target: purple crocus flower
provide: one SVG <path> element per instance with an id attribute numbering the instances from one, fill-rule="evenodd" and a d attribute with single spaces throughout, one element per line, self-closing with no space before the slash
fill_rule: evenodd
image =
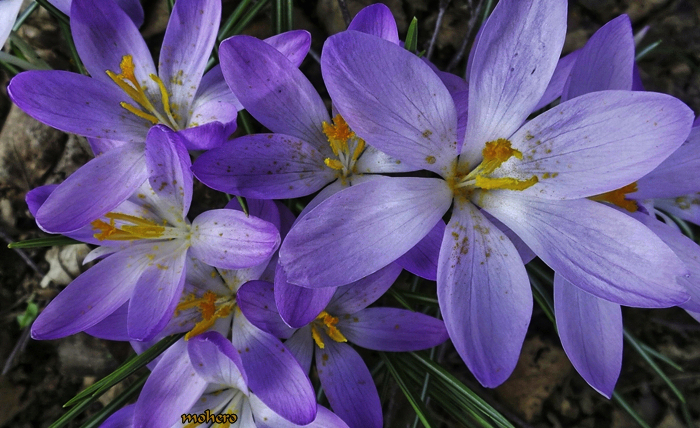
<path id="1" fill-rule="evenodd" d="M 463 145 L 458 145 L 456 112 L 452 98 L 440 80 L 420 59 L 386 41 L 348 30 L 328 39 L 321 56 L 324 79 L 337 108 L 352 129 L 370 145 L 412 166 L 434 172 L 442 178 L 392 178 L 370 181 L 345 189 L 318 205 L 291 230 L 280 250 L 280 259 L 290 282 L 309 287 L 335 286 L 356 280 L 380 269 L 417 243 L 453 204 L 452 215 L 442 242 L 438 270 L 438 296 L 445 325 L 460 356 L 483 385 L 493 387 L 503 382 L 514 369 L 531 315 L 532 300 L 527 273 L 513 243 L 480 211 L 480 207 L 518 235 L 544 262 L 580 289 L 616 303 L 632 306 L 665 307 L 685 302 L 689 296 L 674 280 L 687 271 L 676 255 L 654 234 L 638 222 L 613 209 L 583 198 L 611 191 L 636 180 L 653 169 L 683 143 L 690 129 L 692 114 L 684 104 L 668 95 L 625 91 L 605 91 L 583 95 L 563 103 L 527 122 L 527 118 L 542 97 L 556 66 L 566 30 L 566 3 L 562 0 L 501 1 L 485 24 L 471 57 L 469 84 L 469 116 Z"/>
<path id="2" fill-rule="evenodd" d="M 150 179 L 134 196 L 103 217 L 91 223 L 93 236 L 88 242 L 102 244 L 90 254 L 89 258 L 109 256 L 77 278 L 50 303 L 33 324 L 32 337 L 39 339 L 53 339 L 88 329 L 115 311 L 128 300 L 128 334 L 133 340 L 147 340 L 154 337 L 169 321 L 182 293 L 185 276 L 185 262 L 188 254 L 210 265 L 225 269 L 238 269 L 259 265 L 272 255 L 280 243 L 279 233 L 274 225 L 234 210 L 211 210 L 200 215 L 191 223 L 186 217 L 192 199 L 192 179 L 189 156 L 180 135 L 163 126 L 156 126 L 148 133 L 145 150 Z M 78 238 L 89 232 L 87 226 L 70 236 Z M 33 195 L 28 197 L 36 210 L 36 202 Z"/>
<path id="3" fill-rule="evenodd" d="M 444 342 L 448 337 L 443 322 L 423 314 L 400 309 L 382 307 L 366 308 L 386 292 L 401 271 L 400 265 L 392 264 L 357 282 L 337 289 L 327 307 L 308 325 L 299 329 L 290 329 L 279 316 L 276 310 L 272 284 L 262 281 L 252 281 L 242 286 L 238 294 L 239 303 L 242 311 L 253 324 L 279 337 L 288 338 L 285 344 L 308 373 L 312 358 L 315 352 L 316 368 L 324 391 L 333 410 L 352 428 L 381 427 L 383 422 L 380 399 L 370 373 L 360 355 L 346 341 L 371 350 L 398 352 L 426 349 Z"/>

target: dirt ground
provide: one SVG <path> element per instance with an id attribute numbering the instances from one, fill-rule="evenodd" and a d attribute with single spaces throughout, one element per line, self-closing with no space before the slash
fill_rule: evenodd
<path id="1" fill-rule="evenodd" d="M 88 249 L 83 246 L 24 250 L 21 254 L 4 246 L 0 244 L 0 363 L 4 364 L 14 354 L 0 379 L 0 427 L 26 428 L 47 427 L 65 412 L 61 405 L 85 387 L 111 372 L 130 354 L 129 344 L 100 341 L 83 334 L 46 343 L 25 339 L 16 319 L 32 300 L 41 308 L 80 270 L 79 261 Z M 619 428 L 639 426 L 621 407 L 595 393 L 574 371 L 563 352 L 553 327 L 537 304 L 518 367 L 509 381 L 495 390 L 482 390 L 452 348 L 448 347 L 441 363 L 519 427 L 556 427 Z M 663 43 L 640 60 L 641 76 L 647 90 L 666 92 L 679 98 L 700 114 L 700 1 L 688 0 L 570 0 L 566 53 L 582 46 L 590 35 L 604 23 L 622 13 L 629 14 L 636 32 L 647 26 L 651 28 L 638 47 L 642 48 L 660 39 Z M 625 328 L 651 348 L 667 356 L 683 368 L 682 372 L 659 363 L 685 397 L 688 414 L 684 415 L 680 401 L 630 346 L 626 345 L 622 373 L 616 389 L 650 426 L 660 428 L 682 427 L 691 418 L 697 427 L 700 420 L 700 325 L 679 308 L 660 310 L 625 309 Z M 0 238 L 6 242 L 42 237 L 23 201 L 27 191 L 43 184 L 58 183 L 91 157 L 85 140 L 56 131 L 32 120 L 12 106 L 5 92 L 7 75 L 0 71 L 0 123 L 4 123 L 0 132 Z M 466 60 L 453 61 L 459 51 L 480 0 L 453 0 L 447 7 L 431 59 L 442 68 L 463 72 Z M 294 27 L 310 30 L 313 38 L 312 51 L 318 54 L 326 37 L 345 28 L 336 0 L 300 0 L 294 3 Z M 69 68 L 70 56 L 56 22 L 40 8 L 19 32 L 54 68 Z M 403 36 L 413 15 L 419 19 L 418 49 L 427 49 L 437 21 L 437 1 L 413 0 L 388 0 Z M 159 47 L 167 18 L 165 1 L 146 2 L 147 21 L 142 31 L 153 48 Z M 269 7 L 246 32 L 261 37 L 270 35 Z M 395 405 L 386 409 L 387 426 L 405 426 L 398 414 L 412 412 Z M 321 86 L 319 64 L 309 56 L 302 68 L 317 86 Z M 73 426 L 78 426 L 120 391 L 119 387 L 91 407 Z M 199 188 L 199 207 L 212 202 L 212 193 Z M 353 14 L 371 1 L 348 0 L 349 11 Z M 238 2 L 224 0 L 225 12 L 232 10 Z M 446 427 L 455 425 L 445 420 Z"/>

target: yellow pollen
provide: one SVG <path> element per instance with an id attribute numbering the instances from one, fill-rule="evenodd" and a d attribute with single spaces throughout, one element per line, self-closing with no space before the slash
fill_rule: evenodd
<path id="1" fill-rule="evenodd" d="M 347 342 L 347 340 L 336 326 L 339 321 L 337 317 L 332 316 L 325 311 L 322 311 L 316 318 L 311 327 L 313 339 L 319 348 L 324 349 L 325 345 L 317 329 L 318 327 L 323 328 L 327 335 L 333 340 L 337 342 Z"/>
<path id="2" fill-rule="evenodd" d="M 339 160 L 335 159 L 325 158 L 324 162 L 329 168 L 337 170 L 342 171 L 343 167 L 343 165 Z"/>
<path id="3" fill-rule="evenodd" d="M 142 239 L 157 239 L 162 237 L 165 227 L 159 225 L 149 220 L 121 213 L 108 213 L 104 216 L 109 220 L 109 224 L 99 219 L 91 222 L 93 229 L 100 232 L 94 235 L 96 239 L 101 240 L 126 241 Z M 132 223 L 132 225 L 125 224 L 118 228 L 116 227 L 115 220 Z"/>
<path id="4" fill-rule="evenodd" d="M 638 211 L 638 206 L 637 201 L 626 199 L 626 194 L 637 192 L 637 183 L 635 182 L 615 190 L 588 198 L 595 201 L 608 202 L 626 210 L 629 212 L 634 212 Z"/>
<path id="5" fill-rule="evenodd" d="M 217 319 L 225 317 L 231 314 L 235 302 L 230 299 L 217 306 L 217 302 L 218 296 L 211 291 L 207 291 L 201 298 L 197 298 L 193 295 L 189 296 L 176 307 L 176 313 L 180 311 L 196 308 L 200 313 L 202 318 L 185 336 L 186 340 L 205 332 L 213 326 Z"/>
<path id="6" fill-rule="evenodd" d="M 495 141 L 487 142 L 482 152 L 483 159 L 482 163 L 483 169 L 481 173 L 486 174 L 490 174 L 504 162 L 514 156 L 519 159 L 522 159 L 522 153 L 516 149 L 511 148 L 511 142 L 505 139 L 498 139 Z"/>
<path id="7" fill-rule="evenodd" d="M 538 182 L 538 177 L 533 175 L 529 180 L 520 180 L 506 177 L 502 178 L 492 178 L 480 176 L 477 176 L 475 180 L 476 186 L 484 190 L 497 189 L 517 190 L 520 191 L 527 189 Z"/>
<path id="8" fill-rule="evenodd" d="M 325 164 L 330 168 L 339 171 L 338 175 L 342 180 L 355 171 L 355 163 L 364 151 L 365 147 L 365 142 L 355 134 L 344 120 L 341 115 L 337 114 L 333 119 L 331 124 L 323 121 L 322 128 L 332 150 L 337 159 L 328 158 L 324 160 Z"/>
<path id="9" fill-rule="evenodd" d="M 323 122 L 322 126 L 324 134 L 326 135 L 334 154 L 338 156 L 340 152 L 347 150 L 347 141 L 355 136 L 354 132 L 352 132 L 347 124 L 344 120 L 341 115 L 337 114 L 333 119 L 333 123 L 332 125 L 327 122 Z"/>

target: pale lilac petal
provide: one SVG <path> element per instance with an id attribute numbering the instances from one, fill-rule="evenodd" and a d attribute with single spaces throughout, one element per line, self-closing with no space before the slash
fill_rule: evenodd
<path id="1" fill-rule="evenodd" d="M 592 36 L 583 48 L 578 51 L 578 58 L 570 73 L 569 78 L 562 92 L 562 102 L 590 92 L 605 90 L 632 90 L 633 78 L 633 71 L 635 60 L 635 48 L 630 19 L 627 15 L 622 15 L 607 23 Z"/>
<path id="2" fill-rule="evenodd" d="M 187 346 L 187 351 L 197 374 L 210 383 L 220 384 L 243 391 L 247 391 L 247 378 L 240 355 L 229 340 L 217 332 L 207 332 L 190 339 Z"/>
<path id="3" fill-rule="evenodd" d="M 193 406 L 206 388 L 207 381 L 198 375 L 193 366 L 187 351 L 187 344 L 184 339 L 180 339 L 163 354 L 161 359 L 147 380 L 140 394 L 134 414 L 134 425 L 139 427 L 168 428 L 181 421 L 180 416 Z"/>
<path id="4" fill-rule="evenodd" d="M 366 146 L 364 151 L 355 164 L 356 171 L 359 173 L 379 173 L 406 172 L 415 171 L 416 168 L 404 163 L 400 160 L 392 157 L 371 146 Z"/>
<path id="5" fill-rule="evenodd" d="M 0 49 L 4 45 L 11 31 L 17 17 L 22 4 L 22 0 L 6 0 L 0 2 Z"/>
<path id="6" fill-rule="evenodd" d="M 379 307 L 367 308 L 349 315 L 340 316 L 337 326 L 349 342 L 361 347 L 378 351 L 401 352 L 414 351 L 431 348 L 445 342 L 449 337 L 442 321 L 424 314 L 403 309 Z"/>
<path id="7" fill-rule="evenodd" d="M 350 284 L 338 287 L 331 301 L 328 305 L 327 311 L 334 315 L 347 314 L 352 314 L 365 308 L 380 298 L 391 286 L 395 282 L 402 270 L 400 265 L 396 263 L 392 263 L 370 275 Z"/>
<path id="8" fill-rule="evenodd" d="M 85 76 L 70 72 L 49 70 L 50 71 L 29 71 L 18 74 L 8 85 L 8 96 L 25 112 L 39 121 L 65 132 L 91 137 L 112 139 L 130 142 L 142 143 L 151 123 L 140 118 L 121 107 L 120 102 L 133 102 L 126 94 L 114 84 L 110 84 Z"/>
<path id="9" fill-rule="evenodd" d="M 532 313 L 532 295 L 526 270 L 513 244 L 470 203 L 456 204 L 444 234 L 438 268 L 438 299 L 447 330 L 457 351 L 480 383 L 487 387 L 495 387 L 504 382 L 515 368 Z"/>
<path id="10" fill-rule="evenodd" d="M 115 208 L 132 194 L 148 177 L 142 144 L 126 144 L 94 158 L 71 175 L 53 191 L 36 213 L 37 223 L 46 231 L 57 233 L 73 231 L 97 219 Z"/>
<path id="11" fill-rule="evenodd" d="M 136 406 L 135 404 L 131 404 L 119 410 L 113 414 L 100 425 L 101 428 L 133 428 L 133 417 Z"/>
<path id="12" fill-rule="evenodd" d="M 139 27 L 143 24 L 144 18 L 144 11 L 139 0 L 115 0 L 121 9 L 124 10 L 137 27 Z M 62 12 L 70 17 L 70 12 L 72 0 L 48 0 L 49 3 L 53 5 Z"/>
<path id="13" fill-rule="evenodd" d="M 111 314 L 93 326 L 84 330 L 84 332 L 95 337 L 107 340 L 120 341 L 131 341 L 127 328 L 128 302 L 124 304 Z"/>
<path id="14" fill-rule="evenodd" d="M 32 326 L 32 337 L 38 340 L 54 339 L 77 333 L 93 326 L 115 311 L 130 298 L 139 278 L 146 268 L 147 260 L 146 254 L 151 250 L 151 244 L 133 246 L 131 249 L 119 252 L 105 259 L 83 273 L 67 286 L 39 315 Z"/>
<path id="15" fill-rule="evenodd" d="M 229 88 L 225 80 L 219 63 L 203 76 L 197 91 L 194 102 L 192 106 L 193 112 L 189 119 L 188 126 L 192 126 L 195 119 L 197 109 L 215 103 L 221 106 L 229 105 L 235 108 L 237 112 L 244 108 L 238 99 Z M 224 122 L 235 118 L 235 116 L 226 116 L 218 120 Z"/>
<path id="16" fill-rule="evenodd" d="M 492 177 L 509 177 L 528 180 L 535 175 L 540 181 L 519 193 L 533 197 L 557 199 L 574 199 L 596 195 L 620 188 L 638 179 L 652 170 L 681 145 L 688 135 L 693 118 L 692 111 L 680 101 L 667 95 L 647 92 L 615 91 L 604 91 L 583 95 L 559 105 L 531 120 L 510 138 L 513 147 L 522 153 L 522 159 L 513 156 L 493 172 Z"/>
<path id="17" fill-rule="evenodd" d="M 309 32 L 305 30 L 292 30 L 268 38 L 263 41 L 272 46 L 289 59 L 295 67 L 299 67 L 305 58 L 310 48 L 311 42 L 311 36 Z"/>
<path id="18" fill-rule="evenodd" d="M 281 228 L 281 207 L 289 211 L 287 207 L 281 204 L 279 205 L 275 202 L 270 200 L 247 198 L 245 201 L 249 215 L 266 221 L 273 224 L 279 231 Z M 240 211 L 244 211 L 243 210 L 237 198 L 233 198 L 224 208 Z"/>
<path id="19" fill-rule="evenodd" d="M 615 384 L 619 376 L 622 362 L 623 336 L 622 316 L 620 305 L 599 298 L 585 292 L 555 273 L 554 282 L 554 299 L 556 322 L 563 349 L 578 372 L 594 389 L 606 397 L 611 398 Z"/>
<path id="20" fill-rule="evenodd" d="M 284 342 L 285 345 L 295 358 L 302 368 L 305 373 L 309 373 L 311 366 L 315 346 L 310 327 L 308 325 L 300 329 L 299 328 L 291 338 Z"/>
<path id="21" fill-rule="evenodd" d="M 309 424 L 316 416 L 316 404 L 314 391 L 308 378 L 293 356 L 278 339 L 270 334 L 256 328 L 241 314 L 236 314 L 232 330 L 232 342 L 234 347 L 239 350 L 245 371 L 248 376 L 248 385 L 252 392 L 268 406 L 286 419 L 298 424 Z"/>
<path id="22" fill-rule="evenodd" d="M 274 299 L 280 315 L 284 322 L 291 327 L 297 328 L 305 326 L 316 318 L 326 307 L 332 298 L 335 291 L 335 287 L 327 287 L 314 289 L 302 287 L 287 282 L 286 274 L 282 265 L 278 263 L 275 273 L 275 278 Z"/>
<path id="23" fill-rule="evenodd" d="M 281 243 L 279 233 L 273 224 L 254 217 L 247 217 L 244 213 L 234 210 L 220 209 L 218 210 L 211 210 L 199 215 L 192 223 L 191 252 L 192 256 L 201 260 L 210 265 L 225 269 L 238 269 L 256 266 L 268 260 Z"/>
<path id="24" fill-rule="evenodd" d="M 481 211 L 482 214 L 513 243 L 521 258 L 524 264 L 526 264 L 533 260 L 536 256 L 534 252 L 518 237 L 519 236 L 500 221 L 485 211 Z"/>
<path id="25" fill-rule="evenodd" d="M 190 156 L 182 140 L 177 133 L 162 125 L 158 125 L 151 128 L 147 136 L 145 155 L 148 168 L 149 183 L 160 201 L 159 208 L 164 214 L 172 226 L 184 226 L 184 219 L 189 210 L 192 197 L 193 181 Z"/>
<path id="26" fill-rule="evenodd" d="M 543 96 L 533 110 L 536 111 L 545 107 L 554 101 L 562 95 L 566 83 L 580 51 L 581 50 L 576 50 L 565 56 L 559 60 Z"/>
<path id="27" fill-rule="evenodd" d="M 511 191 L 490 191 L 479 196 L 484 208 L 516 233 L 543 261 L 564 278 L 586 291 L 599 297 L 623 305 L 637 307 L 666 307 L 685 302 L 689 296 L 675 281 L 676 277 L 686 274 L 686 269 L 676 255 L 652 232 L 642 224 L 626 215 L 600 203 L 584 199 L 566 201 L 531 199 L 520 196 Z"/>
<path id="28" fill-rule="evenodd" d="M 317 410 L 317 415 L 313 422 L 302 426 L 289 422 L 273 411 L 254 395 L 250 397 L 251 407 L 256 419 L 255 428 L 348 428 L 348 425 L 332 412 L 324 407 L 319 405 Z"/>
<path id="29" fill-rule="evenodd" d="M 131 54 L 135 68 L 134 74 L 138 82 L 159 100 L 160 94 L 157 84 L 148 76 L 156 73 L 155 65 L 147 46 L 137 27 L 129 16 L 112 0 L 105 0 L 97 2 L 90 0 L 73 0 L 71 7 L 71 30 L 77 51 L 86 69 L 93 78 L 111 85 L 116 89 L 116 85 L 106 73 L 107 69 L 118 75 L 121 71 L 120 64 L 124 56 Z"/>
<path id="30" fill-rule="evenodd" d="M 521 126 L 541 98 L 556 67 L 566 32 L 566 22 L 567 2 L 559 0 L 550 0 L 534 2 L 515 0 L 500 1 L 486 22 L 474 50 L 472 65 L 469 77 L 469 118 L 460 164 L 475 167 L 481 160 L 481 152 L 485 143 L 500 138 L 507 138 Z"/>
<path id="31" fill-rule="evenodd" d="M 273 132 L 290 135 L 313 144 L 319 149 L 325 147 L 330 156 L 331 150 L 322 131 L 322 122 L 330 122 L 330 117 L 322 100 L 307 78 L 279 51 L 265 42 L 250 36 L 234 36 L 221 43 L 219 54 L 223 73 L 231 89 L 252 116 Z"/>
<path id="32" fill-rule="evenodd" d="M 468 119 L 468 106 L 469 94 L 466 90 L 452 94 L 458 116 L 457 132 L 458 142 L 458 152 L 461 153 L 464 141 Z"/>
<path id="33" fill-rule="evenodd" d="M 89 137 L 87 140 L 94 155 L 94 156 L 98 156 L 114 148 L 122 146 L 127 143 L 122 141 L 106 139 L 102 138 L 93 138 Z"/>
<path id="34" fill-rule="evenodd" d="M 339 416 L 352 428 L 382 428 L 382 409 L 378 393 L 370 372 L 359 354 L 349 344 L 336 342 L 321 333 L 324 337 L 325 349 L 316 348 L 316 367 L 323 389 L 334 412 Z"/>
<path id="35" fill-rule="evenodd" d="M 467 82 L 462 78 L 454 74 L 448 72 L 444 72 L 440 70 L 431 62 L 427 58 L 423 57 L 424 62 L 432 69 L 435 74 L 439 77 L 454 99 L 455 94 L 459 92 L 466 91 L 468 92 L 469 86 Z"/>
<path id="36" fill-rule="evenodd" d="M 323 202 L 299 220 L 287 236 L 280 250 L 280 261 L 285 268 L 289 282 L 311 288 L 343 285 L 367 276 L 394 261 L 419 242 L 433 227 L 450 206 L 452 198 L 451 192 L 443 180 L 431 178 L 385 178 L 372 180 L 344 189 Z"/>
<path id="37" fill-rule="evenodd" d="M 285 324 L 276 308 L 273 284 L 265 281 L 250 281 L 239 288 L 236 296 L 237 302 L 246 318 L 254 325 L 258 328 L 271 334 L 278 338 L 287 339 L 294 333 L 294 330 Z"/>
<path id="38" fill-rule="evenodd" d="M 410 250 L 396 260 L 396 262 L 405 269 L 413 274 L 432 281 L 436 280 L 438 260 L 441 243 L 445 228 L 445 222 L 440 220 L 430 232 Z"/>
<path id="39" fill-rule="evenodd" d="M 397 45 L 364 33 L 348 31 L 337 34 L 328 39 L 324 47 L 321 60 L 324 81 L 335 106 L 355 133 L 370 145 L 416 168 L 427 169 L 445 176 L 450 171 L 457 152 L 457 118 L 452 97 L 435 73 L 418 57 Z"/>
<path id="40" fill-rule="evenodd" d="M 237 111 L 235 107 L 230 105 L 219 105 L 215 104 L 209 104 L 193 113 L 197 117 L 190 117 L 190 119 L 202 120 L 208 122 L 201 125 L 191 127 L 178 131 L 178 135 L 182 137 L 188 150 L 208 150 L 222 145 L 228 142 L 231 136 L 237 128 L 237 123 L 234 121 L 237 116 Z M 222 116 L 226 119 L 231 119 L 231 122 L 223 123 L 216 120 Z"/>
<path id="41" fill-rule="evenodd" d="M 336 178 L 336 171 L 324 165 L 324 160 L 327 156 L 311 144 L 293 137 L 281 134 L 256 134 L 238 138 L 234 141 L 209 151 L 200 156 L 194 164 L 193 171 L 197 178 L 208 186 L 217 190 L 246 197 L 265 199 L 284 199 L 305 196 L 317 191 Z"/>
<path id="42" fill-rule="evenodd" d="M 173 112 L 183 117 L 187 115 L 205 69 L 207 62 L 215 43 L 221 17 L 221 0 L 180 0 L 174 6 L 167 26 L 159 59 L 159 75 L 170 95 L 170 100 L 173 105 Z"/>
<path id="43" fill-rule="evenodd" d="M 379 4 L 370 5 L 360 10 L 350 23 L 347 29 L 357 31 L 376 36 L 393 43 L 399 46 L 399 40 L 398 31 L 395 20 L 389 8 L 385 4 L 377 3 Z"/>
<path id="44" fill-rule="evenodd" d="M 129 310 L 127 326 L 130 337 L 134 340 L 143 341 L 152 339 L 165 327 L 172 316 L 178 303 L 184 286 L 185 276 L 185 260 L 187 253 L 186 243 L 179 240 L 158 243 L 159 251 L 139 279 L 134 290 L 134 294 L 129 304 Z"/>

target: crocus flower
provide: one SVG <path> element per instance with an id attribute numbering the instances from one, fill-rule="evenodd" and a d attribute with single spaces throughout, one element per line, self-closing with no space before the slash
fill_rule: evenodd
<path id="1" fill-rule="evenodd" d="M 139 0 L 114 0 L 117 4 L 131 19 L 138 28 L 143 24 L 144 18 L 144 10 Z M 70 16 L 71 10 L 72 0 L 49 0 L 47 1 L 66 15 Z"/>
<path id="2" fill-rule="evenodd" d="M 2 47 L 9 36 L 22 4 L 22 0 L 6 0 L 1 2 L 0 3 L 0 49 Z"/>
<path id="3" fill-rule="evenodd" d="M 460 148 L 456 134 L 457 116 L 452 98 L 440 80 L 418 57 L 382 40 L 349 30 L 328 39 L 321 56 L 324 79 L 337 109 L 357 135 L 380 150 L 413 166 L 434 172 L 442 178 L 392 178 L 370 181 L 345 189 L 318 205 L 291 230 L 280 250 L 280 259 L 290 282 L 309 287 L 335 286 L 362 278 L 388 264 L 425 236 L 435 222 L 453 205 L 452 215 L 443 238 L 438 269 L 438 297 L 447 330 L 460 356 L 483 385 L 493 387 L 503 382 L 514 369 L 531 314 L 532 300 L 527 273 L 513 243 L 481 212 L 480 207 L 512 230 L 551 268 L 582 290 L 622 305 L 657 307 L 671 306 L 688 300 L 688 295 L 674 280 L 687 272 L 678 257 L 654 234 L 638 222 L 613 209 L 584 198 L 616 189 L 650 172 L 684 142 L 693 116 L 684 104 L 668 95 L 625 91 L 605 91 L 583 95 L 563 103 L 527 122 L 527 118 L 542 97 L 557 63 L 566 30 L 566 2 L 559 0 L 514 1 L 502 0 L 486 22 L 472 56 L 469 83 L 469 114 L 464 142 Z"/>
<path id="4" fill-rule="evenodd" d="M 398 352 L 419 350 L 436 346 L 448 338 L 443 322 L 427 315 L 406 310 L 382 307 L 366 308 L 386 292 L 401 271 L 400 266 L 393 264 L 355 283 L 338 288 L 327 307 L 308 325 L 299 329 L 290 329 L 276 313 L 272 284 L 262 281 L 251 281 L 242 286 L 238 294 L 239 303 L 242 311 L 253 324 L 280 337 L 289 338 L 285 344 L 307 372 L 310 368 L 312 357 L 315 352 L 316 368 L 324 391 L 333 410 L 352 428 L 382 427 L 383 423 L 380 399 L 370 373 L 359 354 L 346 341 L 371 350 Z"/>
<path id="5" fill-rule="evenodd" d="M 135 340 L 146 340 L 154 337 L 169 321 L 182 293 L 185 276 L 185 261 L 188 254 L 210 265 L 226 269 L 239 269 L 258 265 L 268 259 L 278 247 L 280 240 L 279 232 L 272 224 L 234 210 L 211 210 L 200 215 L 191 223 L 186 217 L 192 199 L 192 180 L 189 157 L 180 136 L 163 126 L 156 126 L 148 133 L 145 152 L 150 177 L 137 194 L 103 217 L 91 223 L 95 239 L 102 244 L 90 254 L 89 258 L 109 256 L 77 278 L 50 303 L 33 324 L 32 335 L 38 339 L 58 338 L 90 328 L 112 313 L 128 300 L 128 335 Z M 87 227 L 72 236 L 85 235 Z"/>

